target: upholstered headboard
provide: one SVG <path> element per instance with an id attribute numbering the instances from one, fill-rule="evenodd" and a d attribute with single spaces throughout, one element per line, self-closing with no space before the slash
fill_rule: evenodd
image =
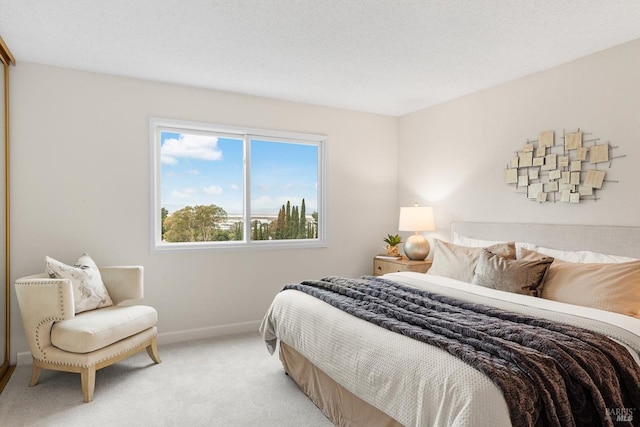
<path id="1" fill-rule="evenodd" d="M 503 241 L 527 242 L 550 248 L 575 251 L 576 250 L 586 250 L 614 255 L 640 258 L 640 227 L 626 226 L 580 225 L 531 224 L 517 223 L 460 222 L 451 222 L 451 238 L 454 232 L 460 235 L 477 239 Z"/>

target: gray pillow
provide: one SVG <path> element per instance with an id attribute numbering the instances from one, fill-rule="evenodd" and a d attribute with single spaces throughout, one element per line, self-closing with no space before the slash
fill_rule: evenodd
<path id="1" fill-rule="evenodd" d="M 428 271 L 427 274 L 443 276 L 466 282 L 471 283 L 473 277 L 476 264 L 483 250 L 481 247 L 470 247 L 460 246 L 435 239 L 434 242 L 434 256 L 432 266 Z M 509 243 L 499 243 L 486 248 L 493 253 L 495 253 L 510 259 L 515 259 L 516 255 L 515 244 L 511 242 Z"/>
<path id="2" fill-rule="evenodd" d="M 478 260 L 473 278 L 471 283 L 477 285 L 509 292 L 533 296 L 540 296 L 544 278 L 554 258 L 550 257 L 543 257 L 537 260 L 521 260 L 507 259 L 483 249 Z"/>

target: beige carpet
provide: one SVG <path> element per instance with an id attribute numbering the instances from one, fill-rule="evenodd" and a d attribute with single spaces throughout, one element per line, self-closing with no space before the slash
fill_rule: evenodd
<path id="1" fill-rule="evenodd" d="M 32 366 L 18 366 L 0 397 L 0 426 L 120 426 L 283 426 L 300 427 L 331 426 L 332 424 L 284 372 L 277 355 L 270 356 L 258 333 L 226 337 L 160 346 L 159 350 L 163 363 L 155 366 L 145 352 L 97 372 L 94 402 L 83 404 L 79 374 L 43 371 L 38 386 L 28 387 Z"/>

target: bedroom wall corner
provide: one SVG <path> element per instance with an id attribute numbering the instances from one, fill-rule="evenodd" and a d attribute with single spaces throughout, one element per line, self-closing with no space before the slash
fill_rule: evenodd
<path id="1" fill-rule="evenodd" d="M 640 70 L 640 40 L 635 40 L 562 65 L 401 117 L 399 121 L 398 174 L 398 198 L 401 205 L 417 200 L 435 207 L 437 231 L 432 235 L 444 238 L 449 238 L 449 225 L 453 220 L 575 224 L 640 225 Z M 615 152 L 627 157 L 614 160 L 606 178 L 617 182 L 607 182 L 600 193 L 598 201 L 586 200 L 578 204 L 532 202 L 503 181 L 503 170 L 508 161 L 527 139 L 536 139 L 540 131 L 556 130 L 556 140 L 563 129 L 570 131 L 579 128 L 619 147 Z"/>

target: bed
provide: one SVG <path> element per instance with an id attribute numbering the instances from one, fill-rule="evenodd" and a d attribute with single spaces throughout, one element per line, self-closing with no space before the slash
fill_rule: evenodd
<path id="1" fill-rule="evenodd" d="M 326 287 L 338 286 L 328 282 L 345 282 L 344 278 L 328 278 L 323 281 L 291 285 L 276 296 L 263 321 L 260 330 L 270 352 L 278 351 L 285 370 L 335 425 L 350 426 L 463 426 L 566 425 L 568 415 L 558 403 L 557 418 L 547 406 L 557 398 L 546 396 L 564 380 L 541 378 L 547 385 L 531 393 L 522 392 L 520 397 L 526 400 L 528 394 L 536 394 L 535 402 L 514 401 L 519 387 L 491 371 L 494 361 L 472 366 L 458 350 L 432 336 L 414 329 L 406 330 L 386 320 L 372 321 L 369 314 L 358 315 L 361 304 L 345 310 L 339 297 L 322 296 L 327 290 L 312 288 L 319 282 Z M 573 334 L 605 335 L 604 344 L 620 359 L 610 380 L 616 384 L 603 383 L 609 394 L 625 393 L 615 404 L 605 403 L 593 404 L 601 423 L 607 425 L 636 425 L 640 419 L 640 316 L 640 260 L 640 227 L 587 226 L 455 222 L 451 227 L 451 243 L 434 241 L 432 274 L 410 273 L 392 273 L 379 278 L 362 279 L 362 283 L 350 281 L 344 287 L 349 293 L 355 286 L 392 288 L 389 292 L 410 292 L 446 303 L 456 301 L 463 305 L 462 311 L 472 308 L 509 317 L 500 321 L 512 322 L 516 319 L 565 327 Z M 513 257 L 497 255 L 495 246 L 506 244 L 515 251 Z M 593 422 L 593 414 L 585 419 L 573 413 L 575 425 Z M 474 323 L 476 314 L 466 315 L 458 323 Z M 510 328 L 496 323 L 499 335 Z M 570 400 L 577 392 L 569 387 L 566 392 Z M 606 376 L 613 368 L 603 370 L 595 376 Z M 477 340 L 483 346 L 495 338 Z M 515 364 L 528 362 L 526 349 L 523 358 Z M 588 350 L 574 351 L 581 359 Z M 472 352 L 472 356 L 483 355 L 485 350 Z M 525 282 L 538 283 L 527 287 L 521 286 Z M 588 362 L 593 369 L 601 362 Z M 439 316 L 421 315 L 420 319 Z"/>

